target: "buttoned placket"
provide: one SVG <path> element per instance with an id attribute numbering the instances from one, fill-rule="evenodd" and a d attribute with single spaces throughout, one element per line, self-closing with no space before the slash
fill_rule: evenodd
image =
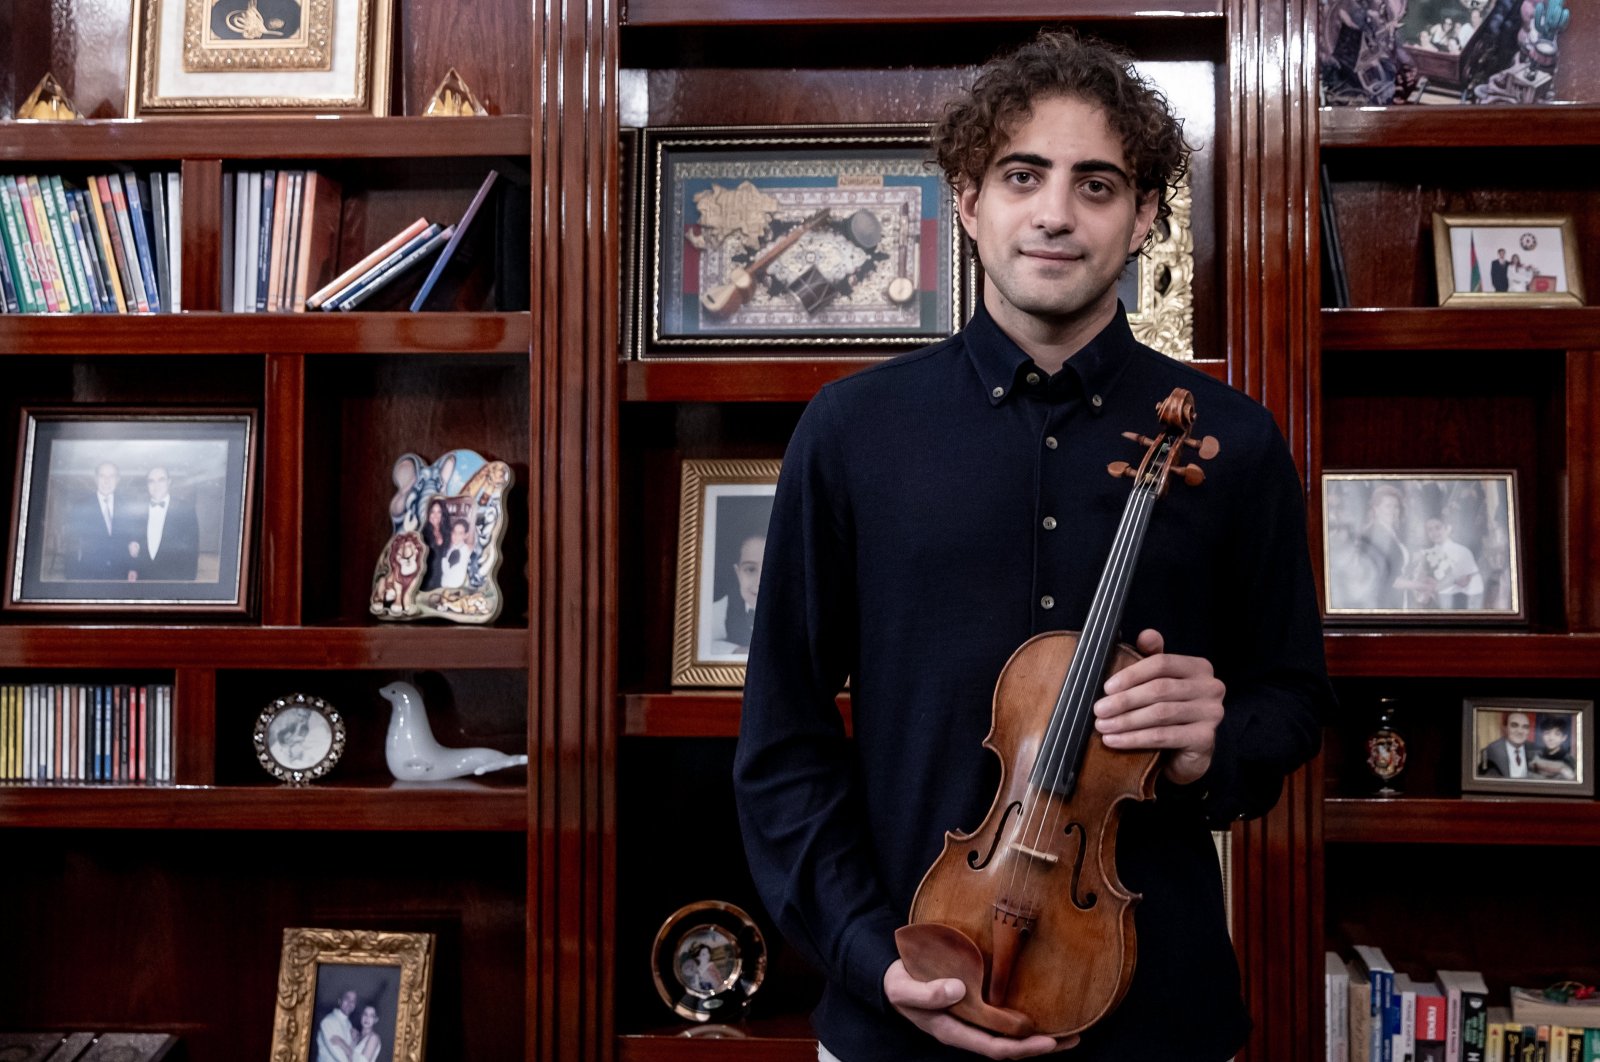
<path id="1" fill-rule="evenodd" d="M 1015 396 L 1032 414 L 1035 464 L 1033 596 L 1031 629 L 1034 633 L 1057 628 L 1056 613 L 1060 588 L 1053 584 L 1066 563 L 1063 555 L 1069 544 L 1060 530 L 1062 507 L 1070 502 L 1060 441 L 1070 418 L 1082 408 L 1079 399 L 1054 393 L 1065 383 L 1061 379 L 1046 380 L 1039 371 L 1029 368 L 1023 375 L 1019 394 Z"/>

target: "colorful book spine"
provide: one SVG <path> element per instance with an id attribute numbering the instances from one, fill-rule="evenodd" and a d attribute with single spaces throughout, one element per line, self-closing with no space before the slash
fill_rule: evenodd
<path id="1" fill-rule="evenodd" d="M 433 239 L 440 230 L 438 224 L 430 224 L 425 229 L 397 248 L 340 292 L 323 304 L 321 308 L 326 311 L 338 310 L 344 304 L 361 293 L 394 266 Z"/>
<path id="2" fill-rule="evenodd" d="M 63 312 L 67 307 L 59 273 L 59 267 L 47 241 L 48 226 L 43 214 L 43 201 L 35 196 L 35 189 L 24 176 L 16 176 L 14 180 L 25 223 L 38 265 L 47 312 Z"/>
<path id="3" fill-rule="evenodd" d="M 75 311 L 85 313 L 94 312 L 96 307 L 88 281 L 87 272 L 71 227 L 68 207 L 63 184 L 58 176 L 40 177 L 42 194 L 46 197 L 47 214 L 53 214 L 53 231 L 59 233 L 57 246 L 62 259 L 62 268 L 67 277 L 69 289 L 74 298 Z"/>
<path id="4" fill-rule="evenodd" d="M 168 247 L 165 191 L 161 186 L 164 178 L 160 172 L 152 172 L 149 177 L 147 206 L 151 222 L 151 243 L 157 281 L 157 293 L 163 307 L 171 307 L 170 266 L 168 259 Z"/>
<path id="5" fill-rule="evenodd" d="M 498 177 L 498 171 L 490 169 L 455 228 L 455 233 L 430 271 L 409 307 L 412 312 L 420 311 L 451 260 Z"/>
<path id="6" fill-rule="evenodd" d="M 306 304 L 308 310 L 320 308 L 325 301 L 335 296 L 351 283 L 366 274 L 368 270 L 388 257 L 392 252 L 405 244 L 429 226 L 427 220 L 420 217 L 308 298 Z"/>
<path id="7" fill-rule="evenodd" d="M 340 301 L 337 308 L 341 311 L 353 310 L 361 303 L 399 278 L 425 263 L 443 248 L 454 234 L 456 226 L 452 225 L 436 232 L 429 238 L 374 278 L 358 291 L 354 291 L 349 297 Z"/>
<path id="8" fill-rule="evenodd" d="M 109 303 L 107 312 L 118 313 L 126 312 L 126 305 L 121 291 L 119 275 L 106 229 L 104 215 L 91 179 L 89 188 L 80 193 L 80 204 L 87 217 L 88 227 L 86 234 L 93 243 L 101 271 L 104 286 Z"/>
<path id="9" fill-rule="evenodd" d="M 85 224 L 88 220 L 85 207 L 81 204 L 76 189 L 64 190 L 64 196 L 75 248 L 82 263 L 92 305 L 95 312 L 109 312 L 114 308 L 105 285 L 100 263 L 88 234 L 92 231 L 92 223 L 86 228 Z"/>
<path id="10" fill-rule="evenodd" d="M 41 313 L 47 310 L 31 243 L 28 237 L 14 183 L 0 176 L 0 223 L 7 250 L 15 266 L 14 275 L 19 283 L 19 300 L 25 313 Z"/>
<path id="11" fill-rule="evenodd" d="M 78 289 L 72 259 L 62 231 L 48 177 L 43 179 L 31 175 L 27 178 L 31 194 L 34 198 L 36 212 L 41 220 L 41 234 L 54 261 L 54 275 L 59 278 L 63 312 L 84 312 L 85 303 Z"/>
<path id="12" fill-rule="evenodd" d="M 182 216 L 181 171 L 168 171 L 163 185 L 168 199 L 166 216 L 168 227 L 170 278 L 170 300 L 168 304 L 168 311 L 175 313 L 182 311 L 182 281 L 183 277 L 182 260 Z"/>
<path id="13" fill-rule="evenodd" d="M 161 312 L 163 304 L 160 297 L 158 279 L 155 271 L 145 194 L 138 177 L 126 172 L 122 177 L 126 195 L 128 215 L 138 253 L 140 273 L 151 312 Z"/>
<path id="14" fill-rule="evenodd" d="M 121 175 L 111 174 L 104 178 L 108 189 L 123 252 L 123 256 L 120 263 L 123 267 L 123 275 L 128 284 L 129 302 L 140 312 L 151 312 L 152 308 L 148 298 L 148 290 L 143 276 L 141 257 L 138 252 Z"/>
<path id="15" fill-rule="evenodd" d="M 274 170 L 267 170 L 262 173 L 260 206 L 256 242 L 256 256 L 255 290 L 251 296 L 255 312 L 265 312 L 268 308 L 267 294 L 270 289 L 270 275 L 272 255 L 272 235 L 279 174 Z"/>
<path id="16" fill-rule="evenodd" d="M 0 312 L 8 314 L 17 314 L 21 312 L 21 305 L 18 299 L 16 283 L 13 276 L 13 267 L 11 258 L 5 247 L 3 237 L 0 237 Z"/>
<path id="17" fill-rule="evenodd" d="M 130 313 L 138 311 L 137 291 L 133 281 L 127 249 L 123 242 L 123 226 L 119 222 L 110 180 L 104 176 L 98 176 L 91 179 L 91 184 L 101 211 L 101 215 L 106 231 L 106 239 L 112 249 L 114 266 L 117 274 L 121 312 Z"/>

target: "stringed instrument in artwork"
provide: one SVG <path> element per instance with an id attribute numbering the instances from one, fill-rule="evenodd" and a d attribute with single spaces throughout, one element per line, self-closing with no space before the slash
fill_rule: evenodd
<path id="1" fill-rule="evenodd" d="M 1110 474 L 1135 480 L 1082 632 L 1042 632 L 1019 647 L 1001 671 L 994 694 L 992 729 L 983 743 L 1003 761 L 1000 789 L 982 825 L 970 834 L 947 833 L 943 851 L 924 877 L 913 900 L 909 924 L 895 933 L 904 968 L 918 981 L 955 977 L 966 985 L 966 995 L 949 1010 L 958 1018 L 1005 1036 L 1067 1036 L 1088 1029 L 1119 1005 L 1133 976 L 1136 955 L 1133 908 L 1139 897 L 1125 890 L 1117 876 L 1115 843 L 1124 801 L 1153 799 L 1160 751 L 1109 749 L 1095 730 L 1093 708 L 1109 675 L 1141 659 L 1134 649 L 1115 640 L 1151 511 L 1174 475 L 1194 487 L 1206 478 L 1199 466 L 1178 462 L 1190 450 L 1208 460 L 1221 449 L 1214 438 L 1190 439 L 1195 407 L 1189 391 L 1177 388 L 1156 409 L 1163 427 L 1154 439 L 1127 431 L 1123 435 L 1147 448 L 1138 467 L 1120 460 L 1107 466 Z"/>
<path id="2" fill-rule="evenodd" d="M 731 270 L 725 283 L 701 294 L 700 303 L 705 311 L 714 316 L 729 316 L 753 293 L 756 279 L 775 261 L 809 231 L 829 218 L 829 209 L 823 208 L 794 227 L 749 265 Z"/>

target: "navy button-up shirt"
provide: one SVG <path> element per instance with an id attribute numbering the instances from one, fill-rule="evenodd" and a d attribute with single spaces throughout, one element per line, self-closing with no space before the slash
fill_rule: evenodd
<path id="1" fill-rule="evenodd" d="M 1054 375 L 1047 375 L 980 310 L 961 335 L 826 386 L 803 414 L 785 458 L 769 530 L 734 773 L 741 823 L 754 879 L 775 922 L 826 973 L 829 984 L 815 1019 L 821 1041 L 846 1062 L 964 1058 L 924 1036 L 887 1006 L 880 988 L 915 889 L 952 829 L 975 829 L 995 797 L 999 763 L 980 745 L 990 726 L 993 686 L 1010 653 L 1039 631 L 1081 628 L 1132 483 L 1107 474 L 1110 461 L 1138 462 L 1144 452 L 1121 432 L 1155 433 L 1155 406 L 1179 385 L 1196 396 L 1196 435 L 1214 434 L 1222 446 L 1198 488 L 1176 482 L 1155 508 L 1123 616 L 1124 642 L 1148 626 L 1162 632 L 1168 652 L 1209 658 L 1228 693 L 1208 776 L 1125 814 L 1118 854 L 1119 877 L 1144 899 L 1136 909 L 1137 969 L 1125 1001 L 1072 1052 L 1072 1058 L 1212 1062 L 1230 1057 L 1249 1029 L 1223 914 L 1219 867 L 1206 826 L 1268 810 L 1287 774 L 1317 751 L 1321 715 L 1330 704 L 1298 475 L 1271 415 L 1245 396 L 1134 341 L 1123 313 Z M 855 741 L 847 740 L 833 698 L 849 676 Z"/>

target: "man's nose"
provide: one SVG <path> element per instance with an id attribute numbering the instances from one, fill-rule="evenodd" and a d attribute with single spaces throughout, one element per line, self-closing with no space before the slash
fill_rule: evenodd
<path id="1" fill-rule="evenodd" d="M 1036 227 L 1052 234 L 1070 232 L 1075 228 L 1075 205 L 1072 199 L 1070 185 L 1066 182 L 1047 180 L 1034 199 L 1034 223 Z"/>

